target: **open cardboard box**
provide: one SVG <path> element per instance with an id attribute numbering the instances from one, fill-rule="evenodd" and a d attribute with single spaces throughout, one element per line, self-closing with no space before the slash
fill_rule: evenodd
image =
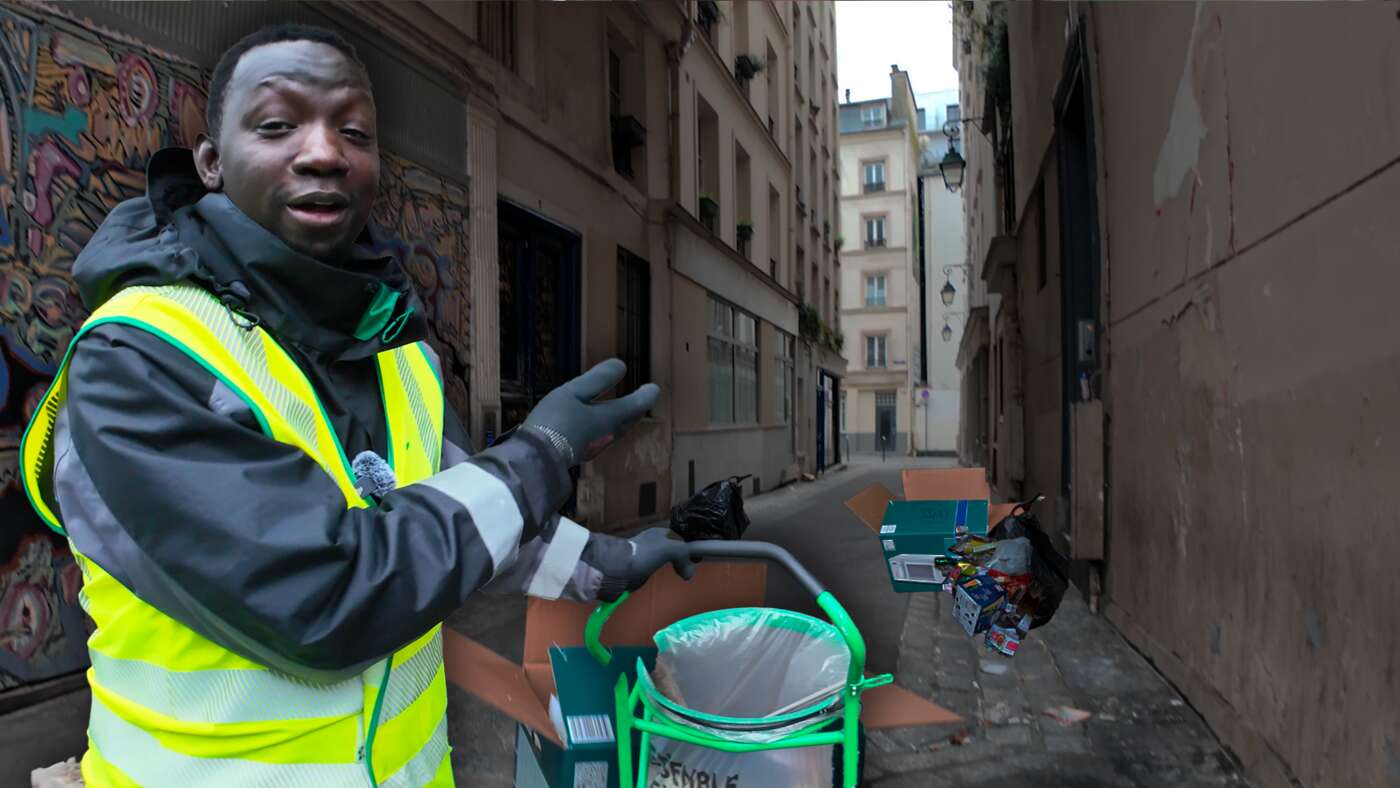
<path id="1" fill-rule="evenodd" d="M 531 598 L 527 607 L 523 666 L 511 662 L 476 641 L 445 628 L 443 632 L 446 678 L 562 748 L 562 744 L 549 715 L 549 700 L 555 689 L 549 654 L 550 647 L 582 646 L 584 625 L 594 606 L 560 600 L 552 601 Z M 682 618 L 713 610 L 735 607 L 763 606 L 767 567 L 764 563 L 707 560 L 699 564 L 694 579 L 685 582 L 668 565 L 656 573 L 648 583 L 628 598 L 609 620 L 601 639 L 606 646 L 651 646 L 654 632 Z M 863 693 L 861 719 L 867 730 L 955 723 L 962 719 L 957 715 L 893 683 Z"/>
<path id="2" fill-rule="evenodd" d="M 990 491 L 983 468 L 952 468 L 948 469 L 912 469 L 901 472 L 905 498 L 900 498 L 882 485 L 876 484 L 866 488 L 846 502 L 847 507 L 881 539 L 883 549 L 891 567 L 891 584 L 897 592 L 936 591 L 941 590 L 941 575 L 927 567 L 921 571 L 929 575 L 918 582 L 911 582 L 912 575 L 896 576 L 895 565 L 904 561 L 908 567 L 904 572 L 912 572 L 913 560 L 927 562 L 935 554 L 940 554 L 952 533 L 949 519 L 941 521 L 945 530 L 899 537 L 895 525 L 886 525 L 892 503 L 899 501 L 963 501 L 973 503 L 971 510 L 976 513 L 976 520 L 968 520 L 967 524 L 974 533 L 984 532 L 1014 511 L 1016 503 L 990 503 Z M 958 513 L 960 525 L 968 506 Z M 986 523 L 980 519 L 985 508 Z M 899 534 L 908 530 L 900 525 Z M 912 550 L 907 545 L 920 545 Z M 911 552 L 918 555 L 899 555 Z"/>

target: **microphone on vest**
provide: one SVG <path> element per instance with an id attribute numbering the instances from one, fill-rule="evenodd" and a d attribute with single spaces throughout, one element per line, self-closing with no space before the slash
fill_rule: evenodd
<path id="1" fill-rule="evenodd" d="M 380 498 L 396 488 L 397 482 L 394 472 L 383 458 L 371 451 L 364 451 L 355 456 L 351 464 L 356 480 L 356 491 L 364 498 L 373 498 L 377 503 Z"/>

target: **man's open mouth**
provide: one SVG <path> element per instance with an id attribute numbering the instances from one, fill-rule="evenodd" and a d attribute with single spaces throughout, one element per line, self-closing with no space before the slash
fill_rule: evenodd
<path id="1" fill-rule="evenodd" d="M 309 224 L 333 224 L 341 220 L 348 213 L 349 201 L 344 195 L 332 192 L 313 192 L 298 196 L 287 203 L 289 210 L 297 220 Z"/>

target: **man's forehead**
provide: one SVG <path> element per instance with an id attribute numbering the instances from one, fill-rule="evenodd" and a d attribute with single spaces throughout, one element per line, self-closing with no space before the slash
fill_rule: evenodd
<path id="1" fill-rule="evenodd" d="M 323 90 L 346 87 L 359 87 L 370 93 L 370 86 L 367 76 L 358 65 L 333 46 L 319 42 L 299 40 L 270 43 L 252 48 L 242 55 L 230 80 L 240 92 L 251 92 L 261 87 L 274 87 L 292 82 Z"/>

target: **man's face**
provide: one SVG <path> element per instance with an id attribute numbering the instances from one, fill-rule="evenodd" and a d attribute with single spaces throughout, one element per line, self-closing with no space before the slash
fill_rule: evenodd
<path id="1" fill-rule="evenodd" d="M 331 45 L 308 41 L 289 41 L 255 47 L 241 57 L 228 84 L 218 142 L 202 137 L 196 147 L 196 166 L 207 189 L 224 192 L 241 211 L 284 241 L 293 250 L 328 263 L 343 260 L 367 222 L 378 187 L 379 163 L 375 107 L 369 85 L 361 70 Z"/>

